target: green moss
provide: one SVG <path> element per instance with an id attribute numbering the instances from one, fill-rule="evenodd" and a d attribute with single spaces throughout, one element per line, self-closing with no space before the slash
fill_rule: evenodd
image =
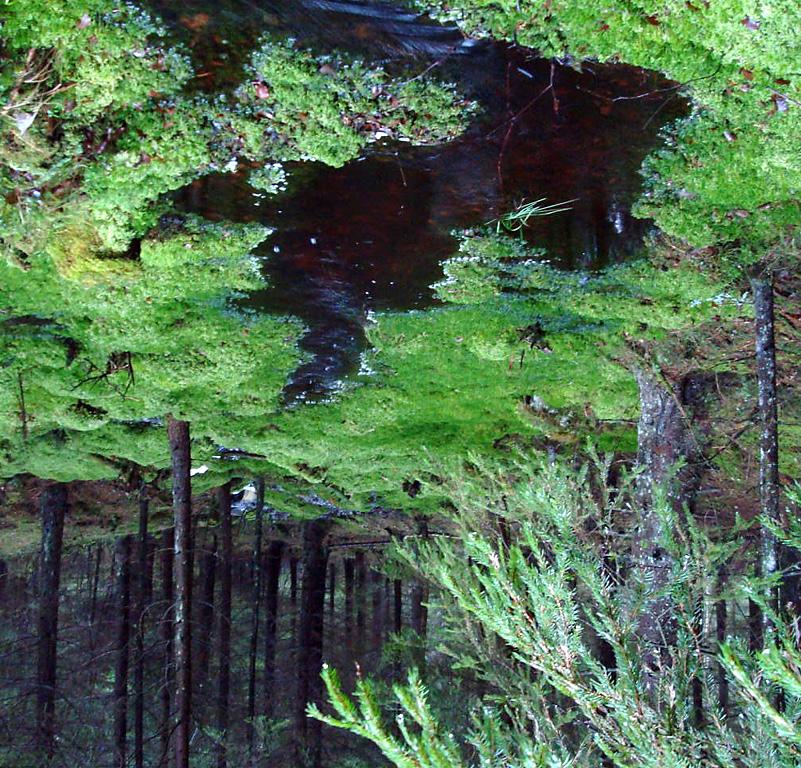
<path id="1" fill-rule="evenodd" d="M 461 132 L 468 109 L 466 103 L 459 99 L 452 88 L 425 79 L 405 83 L 390 79 L 384 70 L 341 56 L 316 56 L 311 51 L 297 50 L 292 41 L 276 42 L 267 40 L 254 55 L 249 72 L 251 82 L 239 89 L 238 98 L 247 110 L 246 114 L 263 126 L 262 141 L 268 142 L 268 148 L 254 148 L 258 154 L 267 154 L 278 160 L 318 160 L 333 166 L 340 166 L 356 157 L 367 143 L 383 136 L 418 142 L 446 141 Z"/>

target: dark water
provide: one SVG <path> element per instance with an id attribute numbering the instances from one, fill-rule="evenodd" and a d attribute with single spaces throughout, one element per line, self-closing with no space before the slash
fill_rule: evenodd
<path id="1" fill-rule="evenodd" d="M 363 673 L 388 680 L 398 662 L 408 663 L 420 650 L 409 635 L 390 636 L 420 625 L 419 610 L 423 594 L 415 582 L 391 580 L 377 570 L 386 536 L 364 534 L 356 537 L 328 527 L 317 558 L 311 557 L 302 524 L 269 526 L 263 539 L 258 592 L 253 559 L 254 525 L 235 520 L 232 584 L 228 765 L 301 766 L 298 757 L 317 737 L 297 720 L 307 700 L 322 700 L 316 655 L 339 670 L 348 690 L 354 686 L 357 664 Z M 57 744 L 51 766 L 102 768 L 117 766 L 114 735 L 120 709 L 115 684 L 122 659 L 127 666 L 127 765 L 133 765 L 137 668 L 142 668 L 144 766 L 161 766 L 165 681 L 171 687 L 169 632 L 171 602 L 165 598 L 165 577 L 173 557 L 162 532 L 148 538 L 145 569 L 140 571 L 138 538 L 129 538 L 126 550 L 112 540 L 63 553 L 58 612 L 56 692 Z M 0 562 L 0 756 L 3 768 L 32 768 L 44 764 L 37 740 L 35 708 L 41 596 L 38 591 L 38 558 Z M 221 625 L 224 619 L 221 582 L 226 563 L 218 529 L 200 527 L 195 533 L 192 632 L 193 706 L 192 765 L 199 768 L 216 764 Z M 371 765 L 381 764 L 365 743 L 327 728 L 321 741 L 321 764 L 333 765 L 347 752 L 366 758 Z M 247 722 L 255 612 L 259 611 L 253 682 L 256 723 L 253 739 L 255 762 L 251 762 Z M 271 559 L 279 568 L 274 612 L 269 608 Z M 304 631 L 311 621 L 319 626 L 320 633 Z M 267 630 L 271 616 L 275 623 L 274 636 Z M 141 614 L 141 656 L 137 639 Z"/>
<path id="2" fill-rule="evenodd" d="M 443 146 L 420 148 L 390 143 L 373 146 L 367 155 L 337 170 L 313 163 L 290 166 L 288 190 L 268 198 L 247 186 L 246 173 L 212 176 L 198 181 L 179 196 L 180 206 L 213 219 L 262 222 L 277 230 L 258 252 L 271 287 L 250 296 L 245 305 L 261 311 L 290 313 L 301 317 L 310 328 L 301 345 L 313 358 L 295 373 L 285 392 L 288 400 L 323 397 L 358 366 L 366 312 L 372 310 L 421 308 L 435 303 L 430 285 L 441 277 L 441 261 L 454 253 L 458 243 L 455 231 L 482 225 L 525 202 L 544 197 L 551 203 L 574 200 L 568 213 L 535 220 L 525 232 L 526 239 L 562 267 L 593 269 L 635 254 L 649 225 L 629 212 L 641 189 L 640 167 L 646 154 L 658 144 L 660 126 L 681 114 L 685 108 L 668 83 L 655 74 L 625 66 L 586 64 L 579 70 L 537 57 L 534 52 L 499 43 L 464 41 L 458 33 L 385 3 L 308 0 L 298 3 L 230 3 L 212 7 L 202 3 L 181 7 L 183 21 L 203 13 L 204 30 L 193 37 L 196 52 L 217 80 L 236 82 L 237 71 L 263 24 L 298 37 L 302 43 L 324 48 L 337 45 L 414 73 L 425 69 L 453 83 L 481 108 L 465 135 Z M 211 56 L 208 46 L 216 43 L 232 54 Z"/>

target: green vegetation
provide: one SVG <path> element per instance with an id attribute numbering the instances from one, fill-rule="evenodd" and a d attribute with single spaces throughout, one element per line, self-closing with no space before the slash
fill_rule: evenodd
<path id="1" fill-rule="evenodd" d="M 404 768 L 599 766 L 601 762 L 621 768 L 735 768 L 774 768 L 798 764 L 800 656 L 791 625 L 778 622 L 776 640 L 762 653 L 752 653 L 734 639 L 720 646 L 714 635 L 716 616 L 731 610 L 731 632 L 739 631 L 735 611 L 755 595 L 755 583 L 738 570 L 740 529 L 712 538 L 690 516 L 672 509 L 662 497 L 658 508 L 671 533 L 660 540 L 671 572 L 667 591 L 676 640 L 664 644 L 653 667 L 654 653 L 638 622 L 649 604 L 649 585 L 640 580 L 632 550 L 640 517 L 632 501 L 631 479 L 613 489 L 605 485 L 611 463 L 598 460 L 578 471 L 559 464 L 532 468 L 530 461 L 504 476 L 478 466 L 454 480 L 451 490 L 458 510 L 453 517 L 454 535 L 400 545 L 396 557 L 437 588 L 436 610 L 442 626 L 436 635 L 444 658 L 426 673 L 439 695 L 434 698 L 413 671 L 407 684 L 394 685 L 395 720 L 389 724 L 382 713 L 382 694 L 368 681 L 359 681 L 354 702 L 331 669 L 323 673 L 334 710 L 330 715 L 311 707 L 313 716 L 374 741 L 391 764 Z M 795 549 L 801 544 L 796 523 L 781 535 Z M 721 592 L 719 574 L 725 567 L 732 576 Z M 441 720 L 447 711 L 457 712 L 456 718 Z"/>
<path id="2" fill-rule="evenodd" d="M 572 57 L 578 67 L 582 59 L 614 60 L 662 72 L 678 84 L 664 93 L 665 100 L 682 91 L 692 96 L 694 113 L 673 128 L 666 147 L 650 156 L 645 171 L 648 189 L 638 208 L 642 214 L 654 218 L 662 230 L 697 246 L 732 244 L 750 260 L 777 244 L 798 220 L 798 182 L 801 166 L 796 148 L 801 140 L 801 86 L 793 53 L 797 51 L 801 9 L 793 0 L 729 0 L 711 3 L 674 0 L 623 2 L 556 0 L 545 3 L 505 0 L 489 3 L 461 0 L 450 2 L 441 15 L 458 21 L 469 32 L 513 39 L 548 55 Z"/>

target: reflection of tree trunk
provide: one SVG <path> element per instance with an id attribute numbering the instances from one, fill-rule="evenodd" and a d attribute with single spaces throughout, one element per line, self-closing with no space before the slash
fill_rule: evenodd
<path id="1" fill-rule="evenodd" d="M 265 716 L 272 717 L 274 705 L 274 688 L 279 586 L 283 548 L 283 541 L 272 541 L 268 547 L 265 560 L 265 609 L 264 676 Z"/>
<path id="2" fill-rule="evenodd" d="M 393 629 L 395 633 L 400 633 L 402 630 L 402 593 L 403 595 L 402 582 L 400 579 L 395 579 L 393 583 L 394 605 L 394 614 Z"/>
<path id="3" fill-rule="evenodd" d="M 36 721 L 38 745 L 49 761 L 53 757 L 55 737 L 55 705 L 58 621 L 60 578 L 64 519 L 67 508 L 67 486 L 63 484 L 51 484 L 44 490 L 41 500 L 41 520 L 42 530 L 38 582 L 39 603 L 38 626 L 37 699 Z"/>
<path id="4" fill-rule="evenodd" d="M 685 380 L 674 383 L 661 382 L 654 373 L 639 370 L 635 373 L 639 388 L 641 412 L 638 428 L 638 465 L 642 470 L 637 481 L 637 495 L 641 521 L 634 535 L 632 553 L 635 566 L 633 577 L 639 585 L 647 585 L 648 595 L 637 616 L 637 632 L 645 647 L 644 662 L 653 675 L 675 641 L 676 630 L 672 600 L 665 593 L 672 577 L 673 557 L 662 546 L 669 533 L 665 528 L 664 510 L 659 507 L 659 492 L 664 489 L 666 502 L 676 510 L 692 504 L 697 479 L 695 475 L 696 444 L 685 413 Z M 676 464 L 684 460 L 686 465 L 676 472 Z M 670 479 L 675 471 L 675 480 Z"/>
<path id="5" fill-rule="evenodd" d="M 229 716 L 232 594 L 232 531 L 231 508 L 231 481 L 217 489 L 217 496 L 222 550 L 221 571 L 221 593 L 219 627 L 219 678 L 217 716 L 217 725 L 220 740 L 217 751 L 217 768 L 227 768 L 227 751 Z"/>
<path id="6" fill-rule="evenodd" d="M 335 605 L 336 570 L 336 565 L 331 562 L 329 569 L 329 613 L 333 616 Z"/>
<path id="7" fill-rule="evenodd" d="M 725 600 L 720 598 L 720 593 L 725 589 L 727 577 L 725 568 L 721 568 L 718 579 L 718 599 L 716 603 L 716 637 L 719 647 L 727 640 L 727 605 Z M 724 714 L 728 712 L 729 698 L 729 690 L 728 675 L 726 670 L 722 664 L 718 663 L 717 673 L 718 691 L 718 705 L 720 709 Z"/>
<path id="8" fill-rule="evenodd" d="M 756 347 L 756 363 L 758 387 L 758 408 L 760 424 L 760 510 L 763 521 L 780 524 L 780 503 L 777 388 L 776 381 L 776 358 L 774 324 L 774 294 L 772 274 L 762 274 L 751 279 L 754 302 Z M 760 575 L 765 578 L 773 577 L 778 569 L 778 548 L 775 536 L 764 524 L 761 529 L 760 548 Z M 776 594 L 767 594 L 764 599 L 775 605 L 778 601 Z M 763 632 L 771 630 L 767 618 L 762 617 Z"/>
<path id="9" fill-rule="evenodd" d="M 346 637 L 348 642 L 352 642 L 353 618 L 354 590 L 354 567 L 355 563 L 353 558 L 346 558 L 343 563 L 344 577 L 345 604 L 344 608 L 345 612 L 344 620 Z"/>
<path id="10" fill-rule="evenodd" d="M 357 654 L 362 655 L 365 637 L 366 617 L 365 605 L 366 601 L 366 571 L 365 556 L 363 551 L 357 551 L 355 555 L 355 579 L 354 598 L 356 606 L 356 641 L 355 646 Z"/>
<path id="11" fill-rule="evenodd" d="M 103 549 L 101 545 L 97 545 L 96 550 L 96 558 L 92 583 L 90 610 L 90 615 L 89 620 L 91 625 L 94 625 L 95 618 L 96 614 L 97 596 L 101 566 Z"/>
<path id="12" fill-rule="evenodd" d="M 208 676 L 209 662 L 214 632 L 214 605 L 217 562 L 217 535 L 216 530 L 211 536 L 210 543 L 207 530 L 206 542 L 200 560 L 200 597 L 198 609 L 198 623 L 200 631 L 196 640 L 197 654 L 195 668 L 195 683 L 198 689 L 205 688 Z"/>
<path id="13" fill-rule="evenodd" d="M 169 417 L 168 430 L 172 461 L 173 505 L 175 528 L 175 586 L 176 596 L 174 620 L 175 684 L 175 719 L 174 740 L 175 768 L 189 768 L 189 743 L 191 724 L 191 633 L 190 629 L 191 613 L 192 570 L 191 555 L 191 489 L 190 470 L 191 466 L 189 424 Z"/>
<path id="14" fill-rule="evenodd" d="M 321 722 L 307 718 L 305 710 L 308 702 L 320 703 L 322 698 L 322 681 L 320 677 L 322 666 L 323 632 L 327 560 L 328 552 L 323 543 L 329 525 L 323 521 L 315 520 L 303 524 L 303 578 L 297 666 L 298 676 L 295 715 L 295 730 L 298 747 L 305 750 L 308 756 L 307 765 L 311 768 L 319 768 L 321 756 Z"/>
<path id="15" fill-rule="evenodd" d="M 148 583 L 149 558 L 148 535 L 148 500 L 144 485 L 140 488 L 139 509 L 138 568 L 138 581 L 137 600 L 135 612 L 136 627 L 135 678 L 134 688 L 135 704 L 134 720 L 135 740 L 134 752 L 135 758 L 135 768 L 144 768 L 144 619 L 149 590 Z"/>
<path id="16" fill-rule="evenodd" d="M 163 674 L 161 689 L 161 719 L 159 731 L 161 752 L 160 767 L 165 768 L 169 765 L 171 724 L 171 693 L 173 686 L 172 620 L 173 612 L 173 574 L 174 552 L 174 529 L 167 529 L 162 532 L 161 547 L 162 613 L 159 626 L 159 635 L 164 649 Z"/>
<path id="17" fill-rule="evenodd" d="M 379 660 L 380 658 L 383 636 L 384 622 L 384 608 L 382 599 L 384 588 L 384 580 L 381 574 L 377 571 L 371 570 L 369 574 L 371 590 L 371 641 L 372 651 L 376 653 Z"/>
<path id="18" fill-rule="evenodd" d="M 130 537 L 126 536 L 118 540 L 116 547 L 117 577 L 117 598 L 116 602 L 117 618 L 117 633 L 115 645 L 115 670 L 113 696 L 114 700 L 114 737 L 115 767 L 125 768 L 127 761 L 127 721 L 130 615 L 130 556 L 131 544 Z"/>
<path id="19" fill-rule="evenodd" d="M 265 486 L 263 478 L 259 478 L 256 482 L 256 496 L 255 539 L 251 563 L 252 599 L 253 606 L 251 624 L 251 635 L 249 653 L 248 699 L 246 724 L 249 753 L 252 757 L 255 732 L 254 723 L 255 717 L 256 665 L 258 645 L 262 584 L 262 544 L 264 493 Z"/>

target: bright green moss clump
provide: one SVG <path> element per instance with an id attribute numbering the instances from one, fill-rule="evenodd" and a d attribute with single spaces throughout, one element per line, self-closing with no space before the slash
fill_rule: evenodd
<path id="1" fill-rule="evenodd" d="M 428 311 L 380 313 L 367 331 L 374 349 L 365 356 L 363 371 L 334 402 L 298 407 L 269 419 L 258 433 L 242 423 L 242 446 L 266 455 L 287 473 L 296 472 L 322 489 L 338 489 L 356 509 L 376 504 L 420 510 L 437 508 L 445 499 L 437 472 L 476 452 L 488 460 L 502 461 L 515 449 L 543 448 L 546 442 L 578 444 L 591 435 L 604 450 L 632 450 L 636 447 L 637 391 L 629 366 L 636 361 L 628 345 L 690 331 L 711 318 L 739 315 L 743 310 L 713 280 L 689 266 L 666 272 L 645 261 L 613 268 L 598 275 L 563 273 L 548 266 L 516 239 L 486 235 L 464 239 L 460 255 L 445 263 L 446 278 L 437 289 L 448 305 Z M 414 480 L 422 482 L 419 495 L 414 493 Z"/>
<path id="2" fill-rule="evenodd" d="M 339 166 L 356 157 L 368 142 L 387 137 L 419 143 L 442 141 L 453 137 L 463 130 L 467 104 L 459 100 L 452 88 L 424 80 L 402 82 L 389 78 L 384 70 L 341 56 L 316 56 L 308 51 L 298 50 L 293 43 L 268 41 L 254 55 L 249 72 L 252 81 L 238 90 L 238 97 L 248 108 L 248 115 L 264 127 L 263 139 L 271 143 L 269 151 L 277 160 L 319 160 L 333 166 Z"/>

